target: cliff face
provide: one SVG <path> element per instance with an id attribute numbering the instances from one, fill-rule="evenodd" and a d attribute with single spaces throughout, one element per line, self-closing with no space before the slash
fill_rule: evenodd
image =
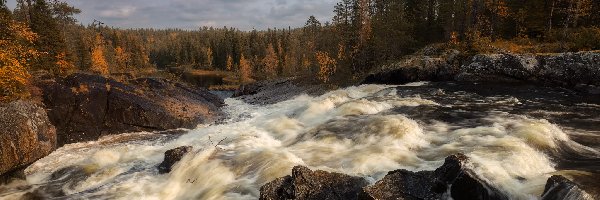
<path id="1" fill-rule="evenodd" d="M 589 93 L 600 94 L 600 52 L 596 51 L 552 54 L 484 54 L 476 55 L 471 58 L 462 58 L 458 52 L 450 50 L 445 53 L 432 56 L 410 56 L 395 64 L 385 66 L 373 72 L 365 79 L 364 83 L 397 84 L 420 81 L 459 81 L 482 82 L 527 82 L 536 84 L 574 88 Z"/>

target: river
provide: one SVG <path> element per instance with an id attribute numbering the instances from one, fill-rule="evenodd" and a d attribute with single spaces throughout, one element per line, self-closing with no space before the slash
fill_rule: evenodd
<path id="1" fill-rule="evenodd" d="M 27 168 L 27 180 L 0 186 L 0 199 L 18 199 L 25 193 L 34 191 L 52 197 L 78 199 L 258 199 L 260 186 L 278 177 L 289 175 L 293 166 L 302 165 L 317 169 L 365 177 L 370 183 L 375 183 L 392 170 L 407 169 L 412 171 L 433 170 L 443 164 L 445 156 L 462 152 L 470 158 L 469 166 L 480 176 L 513 199 L 539 199 L 548 178 L 558 173 L 574 180 L 597 196 L 600 185 L 597 181 L 600 177 L 600 98 L 596 96 L 585 96 L 563 89 L 521 85 L 446 83 L 420 82 L 400 86 L 378 85 L 364 85 L 337 90 L 315 97 L 304 95 L 272 105 L 249 105 L 237 99 L 226 99 L 225 111 L 229 116 L 226 120 L 210 125 L 202 125 L 181 135 L 146 133 L 134 133 L 105 137 L 98 141 L 66 145 Z M 181 146 L 193 146 L 194 151 L 176 165 L 171 173 L 160 175 L 156 167 L 162 160 L 164 151 Z"/>

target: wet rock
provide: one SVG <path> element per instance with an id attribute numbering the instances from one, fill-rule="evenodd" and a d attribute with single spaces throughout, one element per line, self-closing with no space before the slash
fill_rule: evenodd
<path id="1" fill-rule="evenodd" d="M 287 100 L 303 94 L 316 95 L 321 95 L 335 88 L 334 86 L 310 81 L 300 77 L 295 77 L 293 78 L 286 78 L 273 80 L 261 81 L 254 83 L 243 85 L 234 93 L 233 97 L 238 97 L 245 102 L 250 104 L 261 105 L 272 104 Z"/>
<path id="2" fill-rule="evenodd" d="M 368 185 L 367 181 L 362 178 L 336 173 L 332 173 L 318 170 L 314 171 L 302 166 L 295 166 L 292 171 L 292 175 L 280 178 L 268 183 L 261 187 L 260 192 L 260 200 L 267 200 L 304 199 L 312 199 L 335 200 L 335 199 L 344 200 L 361 199 L 365 197 L 362 187 Z"/>
<path id="3" fill-rule="evenodd" d="M 432 177 L 432 172 L 412 172 L 405 170 L 396 170 L 390 172 L 380 181 L 376 184 L 365 188 L 366 193 L 373 199 L 439 199 L 441 193 L 432 192 L 430 186 L 434 184 Z"/>
<path id="4" fill-rule="evenodd" d="M 182 159 L 185 155 L 193 150 L 193 147 L 189 146 L 184 146 L 166 151 L 165 154 L 163 162 L 158 166 L 159 173 L 161 174 L 170 173 L 172 169 L 173 164 L 174 165 Z"/>
<path id="5" fill-rule="evenodd" d="M 44 102 L 48 111 L 48 115 L 52 123 L 58 128 L 58 145 L 95 140 L 104 135 L 143 131 L 160 131 L 181 128 L 195 128 L 198 124 L 214 122 L 222 115 L 220 109 L 223 104 L 223 100 L 204 89 L 198 88 L 193 88 L 162 79 L 154 78 L 148 78 L 138 79 L 125 83 L 100 76 L 87 74 L 77 73 L 64 78 L 43 80 L 36 83 L 43 91 Z"/>
<path id="6" fill-rule="evenodd" d="M 559 86 L 571 88 L 585 86 L 585 90 L 591 93 L 597 92 L 596 88 L 600 83 L 600 52 L 578 52 L 574 53 L 546 54 L 484 54 L 474 56 L 469 64 L 462 66 L 455 79 L 461 81 L 491 82 L 523 81 L 547 85 Z"/>
<path id="7" fill-rule="evenodd" d="M 39 106 L 31 102 L 25 101 L 16 101 L 6 104 L 0 106 L 0 180 L 10 178 L 8 177 L 1 178 L 3 174 L 16 175 L 23 174 L 19 171 L 37 160 L 46 156 L 56 149 L 57 137 L 55 128 L 50 122 L 45 110 Z"/>
<path id="8" fill-rule="evenodd" d="M 421 81 L 446 81 L 453 80 L 455 74 L 460 65 L 460 52 L 453 49 L 444 49 L 440 47 L 428 47 L 419 52 L 418 52 L 411 56 L 408 56 L 399 62 L 392 64 L 383 66 L 380 68 L 375 70 L 368 75 L 363 82 L 366 84 L 402 84 Z"/>
<path id="9" fill-rule="evenodd" d="M 595 199 L 591 195 L 587 193 L 583 190 L 575 183 L 569 180 L 562 176 L 556 175 L 549 178 L 546 184 L 545 189 L 542 195 L 542 200 L 561 200 L 565 199 L 572 200 L 590 200 Z"/>
<path id="10" fill-rule="evenodd" d="M 506 196 L 479 178 L 470 170 L 464 166 L 468 159 L 465 155 L 460 154 L 447 157 L 444 164 L 433 172 L 429 171 L 413 172 L 405 170 L 398 170 L 390 172 L 380 181 L 378 181 L 375 185 L 366 187 L 365 190 L 369 197 L 375 199 L 439 199 L 450 196 L 454 199 L 472 199 L 489 200 L 493 199 L 508 200 Z"/>

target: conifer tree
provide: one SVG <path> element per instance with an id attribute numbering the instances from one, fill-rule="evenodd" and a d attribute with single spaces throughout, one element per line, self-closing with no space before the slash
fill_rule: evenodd
<path id="1" fill-rule="evenodd" d="M 47 70 L 55 74 L 59 74 L 67 70 L 61 69 L 61 62 L 64 67 L 64 63 L 69 61 L 65 61 L 66 47 L 62 32 L 58 29 L 58 25 L 56 21 L 52 16 L 52 12 L 48 4 L 45 0 L 35 0 L 31 8 L 30 24 L 31 30 L 37 34 L 38 38 L 35 42 L 36 50 L 41 53 L 35 65 L 35 68 Z"/>

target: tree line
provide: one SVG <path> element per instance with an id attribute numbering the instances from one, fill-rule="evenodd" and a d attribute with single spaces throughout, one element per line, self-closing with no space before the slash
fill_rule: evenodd
<path id="1" fill-rule="evenodd" d="M 522 45 L 548 44 L 538 51 L 570 51 L 600 49 L 600 0 L 384 0 L 340 0 L 333 9 L 334 16 L 331 21 L 321 22 L 311 15 L 303 27 L 293 28 L 243 31 L 228 27 L 202 27 L 195 30 L 169 29 L 119 29 L 97 21 L 88 25 L 79 24 L 73 16 L 82 11 L 58 0 L 17 0 L 17 8 L 11 11 L 6 6 L 6 0 L 0 0 L 0 86 L 0 97 L 7 99 L 25 91 L 30 72 L 42 70 L 57 76 L 65 75 L 77 71 L 87 71 L 108 76 L 112 74 L 162 70 L 176 68 L 231 71 L 239 76 L 241 82 L 290 76 L 306 75 L 322 82 L 347 82 L 358 79 L 374 67 L 395 61 L 429 44 L 442 43 L 474 53 L 484 51 L 489 44 L 502 43 Z"/>

